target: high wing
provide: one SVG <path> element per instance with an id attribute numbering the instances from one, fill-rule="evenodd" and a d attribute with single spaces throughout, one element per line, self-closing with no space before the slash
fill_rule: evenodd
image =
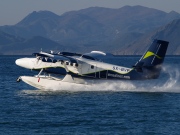
<path id="1" fill-rule="evenodd" d="M 58 61 L 69 61 L 73 63 L 77 63 L 77 59 L 75 58 L 81 58 L 79 57 L 89 60 L 91 60 L 105 62 L 107 63 L 107 58 L 115 56 L 109 53 L 105 53 L 100 51 L 91 51 L 90 53 L 80 54 L 76 53 L 64 52 L 57 53 L 55 54 L 43 52 L 35 53 L 31 54 L 33 55 L 40 58 L 45 62 L 52 62 L 54 63 Z M 45 58 L 47 59 L 44 59 Z"/>
<path id="2" fill-rule="evenodd" d="M 35 53 L 31 54 L 37 57 L 43 61 L 44 62 L 53 62 L 54 63 L 58 61 L 63 61 L 61 62 L 65 61 L 69 61 L 75 63 L 77 63 L 77 61 L 69 56 L 73 56 L 73 53 L 70 53 L 64 52 L 56 54 L 52 54 L 44 52 L 40 52 L 39 53 Z M 74 54 L 74 56 L 80 56 L 75 54 Z"/>

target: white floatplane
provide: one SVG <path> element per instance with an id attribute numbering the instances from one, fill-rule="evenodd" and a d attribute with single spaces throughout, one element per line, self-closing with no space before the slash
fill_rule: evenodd
<path id="1" fill-rule="evenodd" d="M 159 77 L 162 66 L 166 52 L 169 42 L 160 40 L 154 40 L 150 47 L 144 54 L 136 63 L 133 67 L 129 68 L 104 62 L 103 59 L 109 56 L 113 56 L 112 54 L 106 53 L 99 51 L 93 51 L 89 53 L 81 54 L 74 53 L 68 52 L 63 52 L 55 53 L 51 51 L 50 53 L 42 52 L 32 54 L 36 56 L 35 58 L 25 58 L 17 59 L 15 63 L 19 66 L 32 70 L 39 71 L 39 74 L 34 76 L 21 76 L 17 79 L 18 83 L 21 80 L 30 85 L 35 87 L 39 89 L 51 89 L 52 86 L 56 85 L 57 87 L 61 87 L 61 85 L 67 85 L 67 86 L 71 84 L 72 87 L 76 85 L 86 85 L 90 84 L 90 80 L 104 79 L 109 80 L 107 79 L 130 80 L 137 80 L 156 79 Z M 43 72 L 46 75 L 42 75 Z M 62 74 L 64 76 L 62 79 Z"/>

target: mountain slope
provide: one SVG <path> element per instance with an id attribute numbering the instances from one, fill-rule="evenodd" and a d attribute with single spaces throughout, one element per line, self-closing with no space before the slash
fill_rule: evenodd
<path id="1" fill-rule="evenodd" d="M 164 12 L 156 9 L 144 7 L 142 6 L 125 6 L 123 7 L 118 9 L 114 9 L 98 7 L 93 7 L 81 10 L 74 12 L 70 12 L 69 14 L 75 13 L 77 14 L 79 13 L 84 14 L 96 19 L 98 22 L 102 23 L 106 26 L 112 27 L 112 29 L 126 32 L 145 32 L 150 31 L 153 29 L 166 24 L 170 21 L 171 21 L 175 19 L 180 18 L 180 14 L 177 13 L 173 11 L 169 13 Z"/>
<path id="2" fill-rule="evenodd" d="M 44 47 L 48 49 L 61 49 L 64 47 L 61 45 L 65 45 L 63 50 L 69 51 L 80 52 L 82 53 L 87 51 L 96 50 L 111 52 L 118 54 L 142 54 L 147 47 L 152 41 L 151 39 L 160 38 L 168 40 L 172 43 L 176 41 L 173 48 L 167 51 L 170 54 L 176 54 L 180 53 L 178 49 L 179 44 L 178 37 L 170 34 L 175 31 L 179 34 L 176 28 L 179 25 L 176 21 L 169 24 L 169 28 L 166 24 L 167 24 L 175 19 L 180 19 L 180 14 L 174 11 L 168 13 L 155 9 L 139 6 L 126 6 L 118 9 L 105 8 L 101 7 L 93 7 L 80 10 L 67 12 L 60 16 L 53 13 L 49 11 L 32 12 L 21 21 L 15 25 L 9 26 L 0 26 L 0 31 L 5 31 L 2 33 L 0 32 L 0 51 L 9 54 L 23 54 L 28 53 L 37 49 L 43 48 L 43 44 L 48 46 Z M 24 50 L 21 52 L 20 50 Z M 24 38 L 17 38 L 22 37 Z"/>
<path id="3" fill-rule="evenodd" d="M 53 50 L 57 51 L 56 50 L 60 51 L 64 50 L 65 47 L 61 45 L 60 44 L 48 39 L 47 39 L 43 37 L 37 36 L 30 39 L 26 40 L 25 40 L 21 42 L 17 42 L 5 45 L 6 46 L 0 46 L 0 52 L 1 54 L 12 55 L 30 55 L 34 52 L 37 52 L 41 50 L 41 49 L 45 51 Z"/>
<path id="4" fill-rule="evenodd" d="M 16 37 L 14 36 L 1 31 L 0 32 L 0 45 L 5 45 L 16 42 L 20 42 L 24 41 L 24 39 L 20 37 Z"/>
<path id="5" fill-rule="evenodd" d="M 1 26 L 0 29 L 5 32 L 10 34 L 26 38 L 32 38 L 34 36 L 39 36 L 48 37 L 51 35 L 48 35 L 53 29 L 57 27 L 58 23 L 59 16 L 49 11 L 40 11 L 38 12 L 34 11 L 28 15 L 21 21 L 15 25 L 9 26 Z"/>
<path id="6" fill-rule="evenodd" d="M 116 40 L 119 35 L 125 34 L 133 32 L 133 33 L 142 34 L 153 30 L 161 26 L 166 24 L 174 19 L 180 18 L 180 14 L 173 11 L 169 13 L 154 9 L 140 6 L 127 6 L 117 9 L 106 8 L 98 7 L 93 7 L 80 10 L 76 11 L 67 12 L 60 16 L 57 15 L 49 11 L 45 11 L 33 12 L 26 17 L 21 21 L 15 25 L 11 26 L 1 26 L 0 30 L 13 35 L 22 37 L 27 38 L 31 38 L 34 36 L 40 36 L 48 38 L 52 40 L 57 41 L 62 44 L 66 44 L 71 45 L 78 44 L 85 45 L 91 42 L 98 45 L 106 43 L 112 43 Z M 128 44 L 133 41 L 127 40 Z"/>
<path id="7" fill-rule="evenodd" d="M 141 54 L 146 50 L 153 40 L 154 39 L 158 39 L 165 40 L 170 42 L 169 45 L 167 52 L 167 54 L 172 55 L 180 55 L 180 41 L 179 37 L 180 33 L 180 19 L 177 19 L 162 27 L 157 29 L 152 32 L 148 33 L 143 36 L 138 40 L 137 40 L 131 44 L 128 45 L 123 48 L 123 49 L 115 51 L 115 53 L 120 54 Z"/>

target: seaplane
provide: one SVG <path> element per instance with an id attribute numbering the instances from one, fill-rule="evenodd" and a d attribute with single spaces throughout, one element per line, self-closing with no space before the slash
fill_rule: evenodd
<path id="1" fill-rule="evenodd" d="M 156 79 L 159 77 L 162 67 L 162 66 L 169 43 L 168 41 L 159 40 L 155 39 L 147 50 L 142 56 L 134 65 L 130 67 L 126 67 L 105 62 L 103 61 L 108 57 L 114 55 L 100 51 L 91 51 L 90 53 L 86 53 L 82 54 L 69 52 L 58 52 L 56 53 L 52 51 L 48 53 L 41 51 L 37 53 L 33 53 L 34 58 L 20 58 L 15 61 L 16 65 L 30 70 L 40 72 L 36 75 L 32 76 L 22 76 L 18 77 L 17 82 L 23 81 L 28 84 L 36 88 L 41 89 L 50 89 L 54 86 L 60 87 L 63 85 L 72 86 L 72 88 L 77 85 L 89 85 L 88 82 L 94 82 L 101 79 L 106 80 L 139 80 Z"/>

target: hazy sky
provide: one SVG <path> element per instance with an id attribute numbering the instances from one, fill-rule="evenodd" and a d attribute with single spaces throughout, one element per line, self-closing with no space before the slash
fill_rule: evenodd
<path id="1" fill-rule="evenodd" d="M 169 12 L 173 10 L 180 13 L 180 0 L 0 0 L 0 26 L 5 25 L 13 25 L 17 23 L 23 19 L 26 16 L 33 11 L 46 10 L 48 10 L 60 15 L 65 12 L 73 10 L 77 10 L 89 7 L 96 6 L 114 8 L 118 8 L 122 7 L 126 5 L 134 6 L 135 5 L 140 5 L 144 6 L 161 10 L 167 12 Z"/>

